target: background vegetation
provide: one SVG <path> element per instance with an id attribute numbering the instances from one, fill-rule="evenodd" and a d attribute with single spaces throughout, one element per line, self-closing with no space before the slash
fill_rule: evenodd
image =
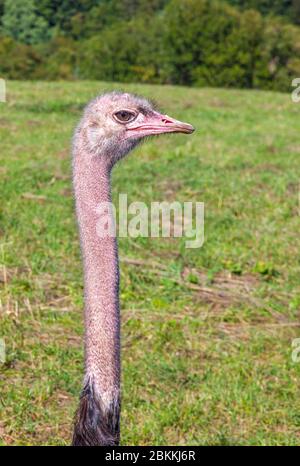
<path id="1" fill-rule="evenodd" d="M 157 98 L 163 109 L 176 117 L 193 123 L 198 130 L 189 137 L 177 135 L 150 140 L 115 168 L 113 179 L 113 196 L 127 192 L 129 202 L 138 199 L 147 203 L 154 200 L 203 201 L 205 205 L 205 243 L 200 250 L 185 249 L 185 239 L 120 238 L 123 381 L 122 445 L 176 445 L 219 444 L 298 445 L 300 440 L 299 389 L 300 364 L 292 360 L 292 340 L 299 337 L 300 290 L 299 233 L 299 126 L 300 106 L 293 103 L 289 95 L 270 92 L 182 88 L 169 86 L 127 85 L 126 90 Z M 6 363 L 0 366 L 0 444 L 11 445 L 70 444 L 73 417 L 80 390 L 83 371 L 82 336 L 82 270 L 73 207 L 70 174 L 70 136 L 85 103 L 96 94 L 118 86 L 86 81 L 71 83 L 10 83 L 7 104 L 1 104 L 0 131 L 0 196 L 2 200 L 0 222 L 0 337 L 5 339 L 7 351 Z"/>
<path id="2" fill-rule="evenodd" d="M 0 0 L 0 73 L 4 78 L 19 79 L 97 79 L 109 81 L 163 83 L 199 86 L 213 86 L 283 90 L 290 89 L 291 79 L 300 75 L 300 19 L 300 0 L 152 0 Z"/>

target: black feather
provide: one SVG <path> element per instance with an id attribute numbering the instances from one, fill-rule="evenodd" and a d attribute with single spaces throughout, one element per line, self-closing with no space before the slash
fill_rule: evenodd
<path id="1" fill-rule="evenodd" d="M 76 414 L 75 419 L 74 431 L 72 443 L 73 446 L 115 446 L 119 444 L 120 436 L 120 425 L 119 421 L 120 415 L 120 399 L 112 400 L 110 407 L 104 410 L 101 400 L 101 396 L 98 395 L 92 382 L 89 380 L 85 386 L 81 394 L 79 407 Z"/>

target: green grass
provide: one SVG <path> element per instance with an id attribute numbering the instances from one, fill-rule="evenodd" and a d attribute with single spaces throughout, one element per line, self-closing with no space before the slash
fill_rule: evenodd
<path id="1" fill-rule="evenodd" d="M 300 305 L 299 272 L 299 131 L 300 105 L 293 104 L 289 95 L 264 92 L 126 85 L 126 89 L 155 99 L 168 114 L 195 124 L 197 131 L 193 136 L 175 135 L 155 139 L 143 145 L 115 169 L 113 180 L 114 198 L 119 193 L 128 193 L 128 201 L 192 200 L 205 202 L 205 243 L 201 249 L 185 249 L 185 239 L 120 239 L 121 279 L 123 386 L 122 444 L 137 445 L 295 445 L 299 443 L 300 421 L 299 390 L 300 364 L 292 361 L 292 339 L 299 337 L 299 311 Z M 0 105 L 1 166 L 0 335 L 6 342 L 7 360 L 0 367 L 0 445 L 54 445 L 70 443 L 72 420 L 81 386 L 82 374 L 82 273 L 71 189 L 69 148 L 71 135 L 83 106 L 93 95 L 115 86 L 96 82 L 58 83 L 13 83 L 8 83 L 8 102 Z"/>

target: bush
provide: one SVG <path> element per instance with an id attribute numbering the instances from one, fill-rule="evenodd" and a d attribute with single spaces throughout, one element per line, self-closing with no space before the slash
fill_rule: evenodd
<path id="1" fill-rule="evenodd" d="M 32 6 L 36 0 L 4 0 L 3 27 L 9 37 L 0 38 L 0 72 L 8 78 L 23 79 L 29 78 L 48 79 L 96 79 L 108 81 L 162 83 L 203 86 L 271 89 L 285 91 L 290 89 L 291 79 L 300 76 L 300 28 L 289 23 L 281 17 L 263 16 L 258 9 L 256 0 L 243 1 L 233 1 L 239 8 L 230 5 L 224 1 L 212 0 L 128 0 L 121 2 L 114 0 L 103 0 L 100 5 L 97 0 L 63 1 L 41 0 L 39 10 Z M 267 0 L 259 8 L 261 12 L 282 11 L 278 2 L 272 6 Z M 289 5 L 295 9 L 300 2 L 291 0 Z M 245 9 L 245 5 L 252 5 L 255 9 Z M 46 22 L 51 33 L 43 29 Z M 0 15 L 3 1 L 0 0 Z"/>
<path id="2" fill-rule="evenodd" d="M 9 37 L 0 37 L 0 75 L 12 79 L 32 79 L 37 66 L 39 66 L 42 60 L 38 53 L 31 47 L 23 44 L 18 43 Z"/>

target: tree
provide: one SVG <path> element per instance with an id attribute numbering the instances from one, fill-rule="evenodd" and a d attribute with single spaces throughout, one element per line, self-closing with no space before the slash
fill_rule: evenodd
<path id="1" fill-rule="evenodd" d="M 280 18 L 274 18 L 266 23 L 263 34 L 264 36 L 261 49 L 261 56 L 257 66 L 255 79 L 256 87 L 264 89 L 271 89 L 281 91 L 286 91 L 290 90 L 291 82 L 293 78 L 299 76 L 300 72 L 300 51 L 299 28 L 293 25 L 287 23 Z"/>
<path id="2" fill-rule="evenodd" d="M 149 17 L 141 16 L 127 22 L 119 22 L 84 41 L 80 45 L 79 72 L 79 77 L 92 79 L 111 80 L 127 82 L 133 81 L 144 82 L 160 82 L 164 81 L 161 71 L 161 64 L 164 60 L 162 46 L 162 42 L 159 35 L 162 30 L 162 25 L 157 17 L 152 18 L 151 25 L 149 29 Z"/>
<path id="3" fill-rule="evenodd" d="M 243 76 L 244 72 L 238 59 L 236 43 L 232 39 L 234 33 L 239 26 L 240 16 L 239 12 L 224 3 L 208 0 L 173 0 L 166 9 L 165 22 L 165 35 L 164 40 L 169 52 L 168 56 L 171 82 L 186 85 L 196 84 L 200 85 L 227 86 L 231 85 L 244 86 Z"/>
<path id="4" fill-rule="evenodd" d="M 254 9 L 258 11 L 263 15 L 276 15 L 283 16 L 296 23 L 299 22 L 300 18 L 299 0 L 227 0 L 228 3 L 243 10 Z"/>
<path id="5" fill-rule="evenodd" d="M 58 35 L 71 35 L 72 29 L 72 18 L 77 15 L 87 14 L 94 7 L 100 3 L 102 4 L 110 3 L 111 0 L 90 0 L 35 0 L 36 8 L 37 6 L 39 12 L 50 28 L 55 28 Z"/>
<path id="6" fill-rule="evenodd" d="M 293 6 L 292 11 L 293 19 L 296 24 L 300 24 L 300 0 L 293 0 Z"/>
<path id="7" fill-rule="evenodd" d="M 47 26 L 47 24 L 43 18 L 39 16 L 33 0 L 5 0 L 4 9 L 4 13 L 2 19 L 2 26 L 1 30 L 2 34 L 11 37 L 15 40 L 22 43 L 31 45 L 43 42 L 49 39 L 49 32 Z"/>
<path id="8" fill-rule="evenodd" d="M 11 37 L 0 37 L 0 75 L 6 78 L 13 79 L 30 79 L 34 78 L 35 69 L 39 66 L 43 59 L 33 50 L 31 46 L 26 45 L 15 42 Z"/>
<path id="9" fill-rule="evenodd" d="M 4 12 L 4 6 L 5 0 L 0 0 L 0 25 L 2 21 L 2 17 Z"/>
<path id="10" fill-rule="evenodd" d="M 35 74 L 35 78 L 38 79 L 53 80 L 58 79 L 71 80 L 77 78 L 77 49 L 76 45 L 72 39 L 62 36 L 56 36 L 50 41 L 38 47 L 41 56 L 43 57 L 43 62 L 39 64 L 41 65 L 36 67 Z"/>

